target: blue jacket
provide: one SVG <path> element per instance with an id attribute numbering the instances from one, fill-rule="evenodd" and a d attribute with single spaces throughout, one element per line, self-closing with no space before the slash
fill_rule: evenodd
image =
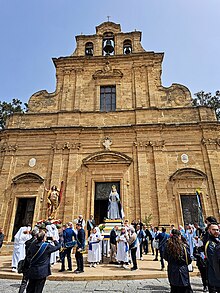
<path id="1" fill-rule="evenodd" d="M 72 228 L 66 228 L 63 232 L 63 234 L 64 244 L 68 242 L 74 241 L 73 240 L 73 236 L 76 240 L 76 235 Z"/>
<path id="2" fill-rule="evenodd" d="M 140 231 L 136 231 L 137 237 L 139 241 L 139 243 L 142 243 L 144 238 L 145 238 L 145 232 L 142 230 L 138 230 Z"/>
<path id="3" fill-rule="evenodd" d="M 166 243 L 169 237 L 170 237 L 167 233 L 163 232 L 161 233 L 160 233 L 154 238 L 157 240 L 159 240 L 159 247 L 157 248 L 161 251 L 164 251 L 165 249 Z"/>
<path id="4" fill-rule="evenodd" d="M 30 279 L 42 279 L 50 275 L 51 275 L 50 262 L 50 257 L 51 253 L 56 251 L 60 249 L 61 245 L 56 241 L 54 241 L 55 246 L 51 245 L 53 244 L 48 244 L 43 254 L 37 259 L 35 263 L 31 264 L 29 269 L 27 273 L 27 277 Z M 31 260 L 33 256 L 34 256 L 41 246 L 41 244 L 44 242 L 40 242 L 34 241 L 29 248 L 27 258 L 28 262 L 31 263 Z"/>

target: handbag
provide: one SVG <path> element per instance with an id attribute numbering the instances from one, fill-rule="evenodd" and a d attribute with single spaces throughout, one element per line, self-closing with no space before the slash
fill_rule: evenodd
<path id="1" fill-rule="evenodd" d="M 188 268 L 189 272 L 193 272 L 193 267 L 192 263 L 188 265 Z"/>
<path id="2" fill-rule="evenodd" d="M 159 240 L 154 239 L 153 241 L 153 245 L 152 243 L 154 249 L 158 249 L 159 247 Z"/>
<path id="3" fill-rule="evenodd" d="M 187 256 L 187 252 L 185 246 L 183 246 L 184 251 L 186 260 L 186 263 L 188 267 L 188 271 L 191 272 L 193 272 L 193 266 L 191 262 L 189 265 L 188 257 Z"/>
<path id="4" fill-rule="evenodd" d="M 25 268 L 25 259 L 23 259 L 18 262 L 17 271 L 19 274 L 23 273 Z"/>

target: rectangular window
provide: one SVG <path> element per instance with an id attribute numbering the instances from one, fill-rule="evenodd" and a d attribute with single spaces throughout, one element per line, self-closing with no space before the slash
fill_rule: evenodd
<path id="1" fill-rule="evenodd" d="M 102 112 L 106 112 L 115 111 L 116 109 L 116 86 L 101 86 L 100 89 L 100 111 Z"/>

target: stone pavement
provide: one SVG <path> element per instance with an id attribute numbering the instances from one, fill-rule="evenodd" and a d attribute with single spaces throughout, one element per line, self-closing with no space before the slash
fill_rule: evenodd
<path id="1" fill-rule="evenodd" d="M 153 261 L 154 256 L 150 255 L 144 255 L 143 261 L 138 260 L 138 265 L 139 269 L 136 271 L 132 271 L 124 269 L 117 265 L 112 265 L 108 264 L 109 259 L 104 259 L 104 263 L 100 264 L 95 268 L 90 268 L 86 261 L 86 255 L 84 256 L 85 268 L 85 272 L 81 274 L 75 274 L 72 272 L 66 271 L 61 273 L 57 271 L 60 269 L 60 263 L 55 264 L 52 268 L 52 275 L 48 279 L 43 293 L 59 292 L 66 293 L 79 293 L 84 292 L 89 293 L 93 292 L 102 293 L 110 293 L 133 292 L 131 293 L 150 292 L 169 292 L 169 284 L 167 278 L 167 271 L 160 271 L 160 261 Z M 23 275 L 11 272 L 11 255 L 6 256 L 0 255 L 0 293 L 9 293 L 18 292 L 18 288 Z M 195 268 L 193 273 L 191 273 L 192 285 L 195 291 L 193 292 L 202 292 L 201 278 L 197 277 L 198 271 L 194 263 Z M 73 264 L 73 270 L 76 266 L 74 255 L 72 256 Z"/>
<path id="2" fill-rule="evenodd" d="M 59 292 L 66 293 L 122 293 L 166 293 L 170 292 L 170 287 L 168 283 L 167 279 L 148 279 L 144 280 L 121 280 L 99 281 L 78 281 L 74 282 L 68 281 L 47 281 L 43 293 L 50 293 L 52 292 L 61 293 Z M 17 293 L 19 287 L 20 281 L 16 280 L 0 280 L 0 293 Z M 191 283 L 194 293 L 198 293 L 202 291 L 201 279 L 198 277 L 191 278 Z"/>
<path id="3" fill-rule="evenodd" d="M 138 260 L 138 265 L 139 269 L 136 271 L 132 271 L 124 269 L 117 265 L 112 265 L 108 264 L 109 259 L 104 259 L 104 263 L 100 264 L 95 268 L 90 268 L 86 261 L 86 254 L 84 257 L 85 266 L 84 273 L 80 274 L 75 274 L 72 272 L 66 271 L 61 273 L 57 271 L 60 269 L 60 263 L 55 264 L 52 268 L 52 276 L 49 277 L 50 280 L 59 281 L 64 279 L 67 281 L 73 281 L 106 280 L 126 280 L 150 279 L 167 278 L 167 272 L 160 270 L 160 261 L 153 261 L 154 256 L 150 255 L 144 255 L 143 261 Z M 18 274 L 11 271 L 11 256 L 0 256 L 0 279 L 21 279 L 21 274 Z M 73 254 L 72 258 L 73 262 L 73 269 L 77 268 L 76 267 L 75 258 Z M 197 276 L 199 270 L 195 269 L 191 276 Z M 195 263 L 194 266 L 196 268 Z"/>

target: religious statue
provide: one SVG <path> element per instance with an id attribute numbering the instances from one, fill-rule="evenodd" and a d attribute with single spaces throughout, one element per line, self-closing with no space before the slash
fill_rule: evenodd
<path id="1" fill-rule="evenodd" d="M 53 185 L 50 190 L 46 189 L 48 192 L 47 198 L 48 208 L 48 217 L 52 218 L 53 220 L 54 216 L 55 218 L 56 212 L 60 204 L 62 195 L 63 187 L 63 182 L 62 180 L 60 190 L 56 187 L 58 186 Z"/>
<path id="2" fill-rule="evenodd" d="M 115 185 L 112 185 L 112 189 L 109 196 L 108 210 L 107 217 L 109 219 L 122 219 L 124 217 L 123 212 L 120 201 L 120 198 Z"/>

